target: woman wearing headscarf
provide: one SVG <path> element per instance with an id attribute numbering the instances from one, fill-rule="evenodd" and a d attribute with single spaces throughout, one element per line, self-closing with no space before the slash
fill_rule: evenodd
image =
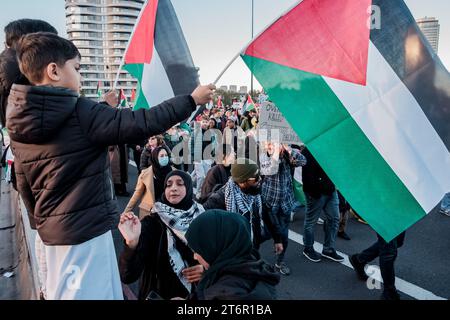
<path id="1" fill-rule="evenodd" d="M 131 211 L 135 208 L 136 204 L 140 201 L 139 206 L 139 218 L 141 219 L 150 214 L 156 200 L 162 196 L 164 189 L 164 182 L 166 177 L 171 171 L 176 170 L 170 164 L 170 152 L 168 148 L 164 146 L 161 146 L 154 149 L 151 154 L 151 158 L 152 166 L 142 171 L 138 178 L 135 190 L 126 207 L 124 212 Z"/>
<path id="2" fill-rule="evenodd" d="M 138 299 L 146 299 L 153 291 L 164 299 L 170 299 L 174 297 L 186 297 L 193 292 L 193 288 L 200 279 L 204 269 L 193 258 L 193 253 L 187 245 L 185 234 L 191 222 L 204 211 L 203 207 L 193 200 L 193 193 L 192 180 L 187 173 L 176 170 L 168 174 L 164 183 L 164 191 L 160 201 L 156 202 L 152 210 L 153 215 L 147 216 L 141 221 L 131 212 L 126 212 L 121 215 L 119 229 L 125 240 L 124 248 L 119 261 L 119 268 L 122 282 L 127 284 L 134 282 L 141 277 Z"/>
<path id="3" fill-rule="evenodd" d="M 154 149 L 161 146 L 165 145 L 164 139 L 162 135 L 157 135 L 149 138 L 142 151 L 140 161 L 140 169 L 143 170 L 149 167 L 153 164 L 152 161 L 151 154 Z"/>
<path id="4" fill-rule="evenodd" d="M 216 299 L 223 300 L 265 300 L 276 299 L 276 286 L 279 282 L 280 278 L 271 265 L 260 259 L 259 255 L 252 247 L 252 242 L 250 238 L 250 227 L 245 218 L 240 215 L 221 210 L 208 210 L 193 221 L 190 225 L 186 234 L 189 247 L 194 251 L 194 258 L 202 264 L 205 270 L 195 293 L 191 298 L 202 300 L 212 300 Z"/>

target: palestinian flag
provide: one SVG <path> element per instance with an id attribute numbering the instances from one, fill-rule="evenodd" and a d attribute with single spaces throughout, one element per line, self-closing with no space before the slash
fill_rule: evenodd
<path id="1" fill-rule="evenodd" d="M 247 100 L 245 104 L 244 110 L 246 111 L 250 111 L 255 109 L 255 105 L 250 94 L 248 94 L 248 96 Z"/>
<path id="2" fill-rule="evenodd" d="M 97 87 L 96 90 L 98 98 L 100 99 L 102 95 L 101 86 L 101 81 L 98 81 Z"/>
<path id="3" fill-rule="evenodd" d="M 131 102 L 135 102 L 136 98 L 136 93 L 135 89 L 132 89 L 131 94 L 131 99 L 130 97 L 131 101 Z"/>
<path id="4" fill-rule="evenodd" d="M 120 101 L 119 105 L 122 107 L 128 107 L 128 104 L 127 99 L 122 89 L 120 91 Z"/>
<path id="5" fill-rule="evenodd" d="M 149 0 L 144 4 L 129 42 L 124 59 L 124 68 L 139 81 L 139 87 L 138 94 L 134 109 L 148 108 L 176 95 L 185 94 L 190 94 L 198 84 L 198 71 L 194 65 L 186 42 L 175 12 L 170 0 Z"/>
<path id="6" fill-rule="evenodd" d="M 242 58 L 293 128 L 352 206 L 385 240 L 389 241 L 430 212 L 450 189 L 450 76 L 417 26 L 413 17 L 402 0 L 374 0 L 373 4 L 380 8 L 371 15 L 371 0 L 304 0 L 269 27 L 242 52 Z M 381 19 L 381 29 L 368 29 L 368 20 L 376 23 L 375 19 Z"/>

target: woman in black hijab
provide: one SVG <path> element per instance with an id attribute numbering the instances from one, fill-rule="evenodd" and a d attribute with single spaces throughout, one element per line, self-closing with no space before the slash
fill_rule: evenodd
<path id="1" fill-rule="evenodd" d="M 154 149 L 151 153 L 151 160 L 153 171 L 153 179 L 155 195 L 155 199 L 158 200 L 160 199 L 163 193 L 164 189 L 164 183 L 167 176 L 170 172 L 174 170 L 170 164 L 170 150 L 165 146 L 159 146 Z"/>
<path id="2" fill-rule="evenodd" d="M 212 300 L 216 299 L 223 300 L 265 300 L 276 299 L 276 291 L 275 286 L 279 283 L 280 278 L 271 265 L 260 259 L 259 255 L 253 248 L 250 236 L 250 227 L 247 220 L 240 215 L 222 210 L 208 210 L 193 221 L 190 225 L 186 234 L 189 247 L 194 251 L 194 258 L 200 262 L 205 269 L 203 276 L 197 287 L 196 293 L 191 298 L 202 300 Z"/>
<path id="3" fill-rule="evenodd" d="M 204 269 L 193 258 L 193 253 L 188 246 L 184 236 L 190 223 L 204 211 L 203 207 L 193 200 L 193 190 L 191 176 L 184 172 L 176 170 L 169 173 L 164 182 L 164 191 L 161 197 L 161 201 L 156 202 L 152 210 L 153 215 L 147 216 L 141 221 L 131 212 L 126 212 L 121 215 L 119 229 L 125 240 L 125 244 L 119 260 L 119 267 L 122 283 L 133 283 L 142 275 L 138 299 L 146 299 L 152 291 L 156 293 L 164 299 L 170 299 L 174 297 L 185 297 L 193 293 L 194 284 L 199 281 Z"/>
<path id="4" fill-rule="evenodd" d="M 164 191 L 164 183 L 167 176 L 172 170 L 176 170 L 170 164 L 169 157 L 170 159 L 170 151 L 166 146 L 155 147 L 151 154 L 152 166 L 143 170 L 139 176 L 136 185 L 135 190 L 126 207 L 124 212 L 133 211 L 136 205 L 139 203 L 139 218 L 142 219 L 147 215 L 151 214 L 151 210 L 154 206 L 156 201 L 159 201 Z"/>

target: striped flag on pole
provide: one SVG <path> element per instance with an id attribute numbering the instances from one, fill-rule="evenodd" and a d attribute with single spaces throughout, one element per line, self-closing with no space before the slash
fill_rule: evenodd
<path id="1" fill-rule="evenodd" d="M 190 94 L 198 84 L 198 71 L 194 65 L 186 42 L 175 12 L 170 0 L 149 0 L 144 4 L 129 42 L 124 59 L 124 68 L 139 81 L 139 89 L 134 109 L 148 108 L 176 95 L 183 94 Z"/>
<path id="2" fill-rule="evenodd" d="M 371 11 L 372 0 L 304 0 L 269 27 L 242 52 L 241 57 L 335 184 L 352 207 L 388 242 L 430 212 L 450 189 L 450 76 L 417 26 L 413 17 L 402 0 L 374 0 Z M 367 23 L 380 18 L 381 28 L 369 28 Z"/>

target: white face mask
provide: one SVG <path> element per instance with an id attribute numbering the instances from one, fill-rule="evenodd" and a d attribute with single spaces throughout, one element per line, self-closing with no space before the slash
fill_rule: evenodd
<path id="1" fill-rule="evenodd" d="M 177 132 L 175 133 L 170 136 L 172 142 L 178 141 L 179 139 L 179 135 Z"/>
<path id="2" fill-rule="evenodd" d="M 164 167 L 168 165 L 169 163 L 169 157 L 167 156 L 162 157 L 158 158 L 158 161 L 161 167 Z"/>

